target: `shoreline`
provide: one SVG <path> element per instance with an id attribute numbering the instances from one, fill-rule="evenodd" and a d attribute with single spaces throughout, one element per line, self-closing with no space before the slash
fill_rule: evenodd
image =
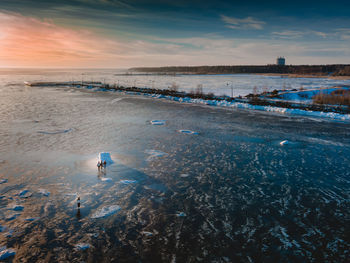
<path id="1" fill-rule="evenodd" d="M 220 106 L 265 111 L 307 116 L 321 117 L 325 117 L 337 120 L 350 120 L 350 108 L 342 105 L 314 104 L 298 103 L 285 100 L 280 100 L 274 101 L 263 97 L 275 91 L 266 94 L 249 94 L 243 98 L 240 97 L 216 96 L 212 94 L 196 93 L 188 93 L 175 90 L 163 89 L 153 89 L 133 87 L 111 86 L 107 84 L 103 85 L 99 84 L 84 85 L 69 83 L 50 83 L 52 85 L 47 85 L 48 83 L 30 83 L 26 82 L 25 85 L 34 86 L 38 86 L 71 87 L 80 89 L 83 88 L 89 90 L 123 92 L 127 94 L 142 95 L 155 98 L 187 103 L 205 104 L 211 106 Z M 276 91 L 279 92 L 285 92 L 285 90 Z"/>

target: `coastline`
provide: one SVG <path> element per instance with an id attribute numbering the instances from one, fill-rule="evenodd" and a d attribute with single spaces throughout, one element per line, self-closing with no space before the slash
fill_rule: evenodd
<path id="1" fill-rule="evenodd" d="M 268 95 L 277 95 L 273 93 L 287 92 L 284 90 L 278 90 L 263 94 L 249 94 L 243 98 L 240 97 L 216 96 L 212 94 L 196 93 L 188 93 L 175 90 L 163 89 L 154 89 L 134 87 L 127 87 L 96 83 L 97 84 L 86 83 L 83 85 L 71 83 L 61 83 L 57 82 L 45 83 L 30 83 L 26 82 L 25 85 L 32 86 L 71 87 L 80 89 L 82 88 L 94 91 L 102 91 L 122 92 L 133 95 L 141 95 L 159 99 L 163 99 L 185 103 L 206 104 L 204 105 L 227 107 L 280 113 L 285 114 L 330 118 L 335 120 L 350 121 L 350 109 L 343 105 L 316 104 L 298 103 L 294 101 L 284 100 L 278 100 L 268 99 Z M 345 87 L 339 87 L 340 89 Z"/>

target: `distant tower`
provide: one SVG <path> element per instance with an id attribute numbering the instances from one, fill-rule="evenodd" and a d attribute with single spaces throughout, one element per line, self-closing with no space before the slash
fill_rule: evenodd
<path id="1" fill-rule="evenodd" d="M 278 57 L 276 61 L 276 64 L 282 66 L 286 65 L 285 64 L 285 58 L 283 57 Z"/>

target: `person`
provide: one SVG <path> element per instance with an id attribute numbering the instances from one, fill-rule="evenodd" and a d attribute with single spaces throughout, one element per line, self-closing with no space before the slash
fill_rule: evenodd
<path id="1" fill-rule="evenodd" d="M 100 166 L 101 164 L 101 168 L 103 168 L 103 161 L 101 159 Z"/>
<path id="2" fill-rule="evenodd" d="M 99 160 L 97 164 L 98 170 L 100 170 L 101 164 Z"/>
<path id="3" fill-rule="evenodd" d="M 104 167 L 106 167 L 106 161 L 105 159 L 103 163 Z"/>

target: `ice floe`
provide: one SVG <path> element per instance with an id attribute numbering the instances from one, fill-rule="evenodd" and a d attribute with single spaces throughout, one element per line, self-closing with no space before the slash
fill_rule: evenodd
<path id="1" fill-rule="evenodd" d="M 145 160 L 150 161 L 155 158 L 164 156 L 168 155 L 167 153 L 157 150 L 152 149 L 150 150 L 145 150 L 145 153 L 149 155 L 150 156 Z"/>
<path id="2" fill-rule="evenodd" d="M 146 231 L 142 231 L 141 233 L 146 236 L 151 237 L 149 236 L 153 236 L 153 233 L 151 232 Z"/>
<path id="3" fill-rule="evenodd" d="M 155 184 L 152 184 L 144 186 L 146 189 L 153 190 L 159 192 L 166 192 L 168 190 L 166 186 L 162 184 L 158 183 L 153 183 Z"/>
<path id="4" fill-rule="evenodd" d="M 94 214 L 90 217 L 94 219 L 107 217 L 118 212 L 121 209 L 120 206 L 116 205 L 112 205 L 110 206 L 106 206 L 100 209 L 94 213 Z"/>
<path id="5" fill-rule="evenodd" d="M 0 260 L 4 260 L 10 257 L 15 255 L 16 254 L 15 250 L 11 248 L 7 249 L 7 247 L 5 246 L 1 247 L 0 248 Z"/>
<path id="6" fill-rule="evenodd" d="M 114 162 L 111 157 L 110 153 L 106 152 L 101 152 L 100 154 L 99 152 L 98 160 L 104 162 L 102 161 L 106 161 L 106 165 L 108 166 L 114 163 Z"/>
<path id="7" fill-rule="evenodd" d="M 289 141 L 288 140 L 284 140 L 279 143 L 281 146 L 288 145 L 289 143 Z"/>
<path id="8" fill-rule="evenodd" d="M 14 205 L 12 208 L 12 210 L 17 211 L 23 211 L 24 207 L 20 205 Z"/>
<path id="9" fill-rule="evenodd" d="M 50 194 L 50 192 L 44 189 L 39 189 L 39 193 L 44 196 L 48 197 Z"/>
<path id="10" fill-rule="evenodd" d="M 33 217 L 31 218 L 26 218 L 23 220 L 30 222 L 34 221 L 39 219 L 39 217 Z"/>
<path id="11" fill-rule="evenodd" d="M 127 184 L 125 185 L 129 184 L 132 184 L 138 182 L 135 180 L 121 180 L 120 183 L 123 184 Z"/>
<path id="12" fill-rule="evenodd" d="M 175 215 L 178 217 L 186 217 L 186 213 L 182 212 L 180 212 Z"/>
<path id="13" fill-rule="evenodd" d="M 181 174 L 180 177 L 185 178 L 189 176 L 189 174 Z"/>
<path id="14" fill-rule="evenodd" d="M 75 248 L 78 250 L 85 250 L 89 248 L 90 248 L 90 244 L 86 243 L 79 243 L 75 245 Z"/>
<path id="15" fill-rule="evenodd" d="M 0 184 L 7 183 L 8 181 L 8 179 L 0 179 Z"/>
<path id="16" fill-rule="evenodd" d="M 100 181 L 107 182 L 111 182 L 112 180 L 112 178 L 104 177 L 100 179 L 102 180 Z"/>
<path id="17" fill-rule="evenodd" d="M 23 190 L 17 195 L 21 198 L 28 198 L 32 196 L 32 194 L 29 190 L 25 189 L 26 190 Z"/>
<path id="18" fill-rule="evenodd" d="M 166 121 L 164 120 L 152 120 L 149 122 L 153 125 L 165 125 L 166 123 Z"/>
<path id="19" fill-rule="evenodd" d="M 179 130 L 179 132 L 185 134 L 198 135 L 199 133 L 194 131 L 188 130 Z"/>
<path id="20" fill-rule="evenodd" d="M 73 130 L 71 129 L 65 129 L 61 130 L 47 131 L 38 131 L 38 133 L 43 134 L 47 134 L 52 135 L 56 134 L 67 133 Z"/>
<path id="21" fill-rule="evenodd" d="M 20 214 L 12 214 L 8 215 L 5 219 L 7 221 L 11 221 L 17 218 Z"/>

